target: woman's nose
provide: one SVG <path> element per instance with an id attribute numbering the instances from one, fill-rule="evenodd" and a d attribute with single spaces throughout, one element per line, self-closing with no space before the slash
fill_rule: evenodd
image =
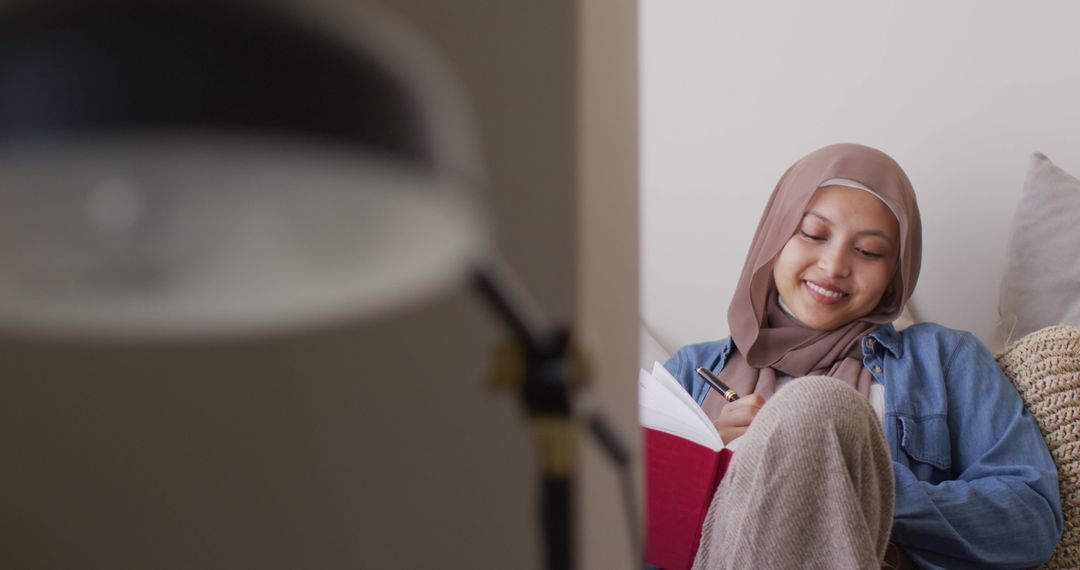
<path id="1" fill-rule="evenodd" d="M 819 258 L 818 266 L 830 277 L 847 277 L 850 273 L 850 259 L 849 252 L 844 247 L 830 247 L 825 250 Z"/>

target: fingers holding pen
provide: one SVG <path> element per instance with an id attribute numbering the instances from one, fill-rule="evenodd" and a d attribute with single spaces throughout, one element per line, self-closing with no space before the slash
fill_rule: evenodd
<path id="1" fill-rule="evenodd" d="M 765 400 L 760 394 L 750 394 L 730 403 L 726 404 L 721 411 L 720 418 L 727 416 L 729 425 L 745 428 L 748 427 L 760 409 L 764 404 Z"/>
<path id="2" fill-rule="evenodd" d="M 745 433 L 752 421 L 765 402 L 764 398 L 758 394 L 749 394 L 725 405 L 722 409 L 719 417 L 713 422 L 725 444 Z"/>

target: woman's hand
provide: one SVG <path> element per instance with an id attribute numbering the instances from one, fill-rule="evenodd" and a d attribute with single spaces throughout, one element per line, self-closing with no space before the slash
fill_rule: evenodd
<path id="1" fill-rule="evenodd" d="M 737 437 L 741 436 L 746 430 L 764 403 L 764 398 L 758 394 L 750 394 L 741 397 L 737 400 L 726 404 L 721 410 L 719 417 L 713 422 L 725 445 Z"/>

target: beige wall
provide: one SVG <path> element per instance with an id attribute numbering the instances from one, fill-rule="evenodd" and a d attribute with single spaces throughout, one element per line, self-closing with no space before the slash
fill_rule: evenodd
<path id="1" fill-rule="evenodd" d="M 579 164 L 578 223 L 579 227 L 577 313 L 580 337 L 592 360 L 595 399 L 639 458 L 636 396 L 638 308 L 638 193 L 637 2 L 584 1 L 579 6 Z M 615 473 L 591 441 L 584 446 L 582 488 L 583 568 L 631 568 L 640 566 L 633 557 L 621 496 L 615 492 L 619 484 Z M 640 486 L 639 469 L 635 469 L 634 480 Z"/>
<path id="2" fill-rule="evenodd" d="M 0 339 L 0 567 L 8 568 L 531 568 L 540 566 L 532 448 L 514 395 L 486 393 L 483 384 L 489 352 L 503 332 L 473 295 L 460 289 L 382 321 L 299 335 L 214 345 L 77 345 Z M 632 385 L 637 302 L 634 137 L 633 7 L 616 6 L 610 21 L 590 2 L 481 0 L 385 0 L 381 3 L 411 21 L 443 51 L 463 78 L 477 111 L 481 141 L 490 169 L 499 244 L 550 316 L 576 322 L 593 360 L 600 398 L 626 437 L 635 438 Z M 610 467 L 586 444 L 582 560 L 590 568 L 625 567 L 629 558 L 619 496 Z"/>

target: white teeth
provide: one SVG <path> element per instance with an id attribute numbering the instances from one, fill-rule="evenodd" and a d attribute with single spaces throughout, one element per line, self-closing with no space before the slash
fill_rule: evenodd
<path id="1" fill-rule="evenodd" d="M 845 295 L 844 293 L 827 290 L 818 286 L 812 282 L 806 281 L 807 285 L 813 290 L 818 293 L 825 296 L 835 298 L 841 297 Z"/>

